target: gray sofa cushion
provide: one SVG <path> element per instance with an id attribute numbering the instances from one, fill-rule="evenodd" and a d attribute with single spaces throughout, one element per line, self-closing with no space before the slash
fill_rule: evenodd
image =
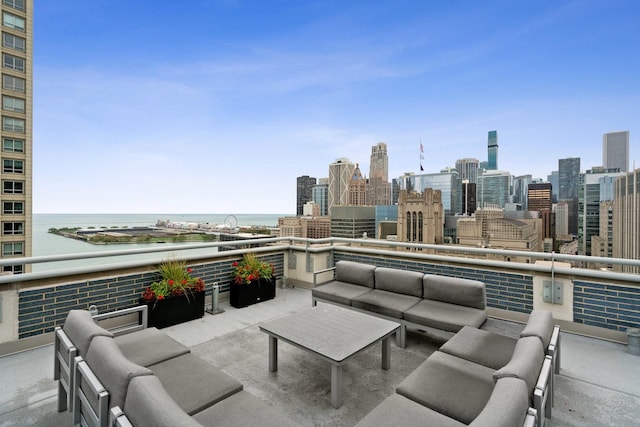
<path id="1" fill-rule="evenodd" d="M 479 416 L 469 425 L 473 427 L 505 427 L 522 426 L 527 413 L 529 400 L 527 393 L 527 388 L 524 381 L 514 378 L 504 378 L 497 381 L 494 389 L 488 402 Z"/>
<path id="2" fill-rule="evenodd" d="M 423 274 L 418 272 L 395 269 L 382 267 L 378 267 L 375 271 L 375 289 L 384 290 L 413 296 L 422 298 L 423 293 Z"/>
<path id="3" fill-rule="evenodd" d="M 151 371 L 128 360 L 123 354 L 113 338 L 107 337 L 95 337 L 92 341 L 86 356 L 86 361 L 89 366 L 98 379 L 110 394 L 109 403 L 109 407 L 118 406 L 123 407 L 128 386 L 131 379 L 138 376 L 148 375 L 152 375 Z"/>
<path id="4" fill-rule="evenodd" d="M 204 426 L 219 427 L 251 427 L 255 426 L 268 427 L 300 426 L 268 404 L 245 391 L 241 391 L 192 416 L 194 419 Z"/>
<path id="5" fill-rule="evenodd" d="M 377 266 L 348 261 L 339 261 L 336 263 L 335 278 L 337 281 L 349 283 L 357 285 L 365 286 L 370 288 L 374 288 L 374 273 Z"/>
<path id="6" fill-rule="evenodd" d="M 493 376 L 495 380 L 512 377 L 521 379 L 525 381 L 528 387 L 529 395 L 533 393 L 537 380 L 541 370 L 545 355 L 543 349 L 542 344 L 538 337 L 525 337 L 519 339 L 516 345 L 511 359 L 508 364 L 494 373 Z"/>
<path id="7" fill-rule="evenodd" d="M 484 283 L 478 281 L 466 279 L 435 275 L 425 274 L 423 279 L 424 289 L 423 297 L 427 299 L 473 307 L 482 310 L 486 309 L 486 292 Z"/>
<path id="8" fill-rule="evenodd" d="M 443 427 L 464 427 L 467 425 L 439 413 L 399 394 L 395 393 L 385 399 L 370 412 L 359 422 L 356 425 L 356 427 L 388 427 L 390 426 L 397 427 L 432 426 Z"/>
<path id="9" fill-rule="evenodd" d="M 481 412 L 488 401 L 494 387 L 492 375 L 495 370 L 442 352 L 436 351 L 407 377 L 397 388 L 396 392 L 406 397 L 449 417 L 453 418 L 465 424 L 470 424 Z"/>
<path id="10" fill-rule="evenodd" d="M 351 305 L 356 308 L 400 319 L 403 317 L 403 313 L 410 308 L 421 301 L 421 298 L 413 296 L 387 291 L 375 289 L 367 293 L 353 299 Z"/>
<path id="11" fill-rule="evenodd" d="M 173 427 L 177 426 L 186 427 L 202 427 L 199 423 L 183 411 L 168 394 L 157 377 L 153 376 L 145 376 L 133 378 L 129 385 L 124 407 L 121 407 L 131 423 L 136 427 Z"/>
<path id="12" fill-rule="evenodd" d="M 225 373 L 195 355 L 189 353 L 148 367 L 161 381 L 166 391 L 184 411 L 191 415 L 204 409 L 229 396 L 242 390 L 242 384 Z"/>
<path id="13" fill-rule="evenodd" d="M 371 291 L 371 288 L 359 285 L 336 281 L 335 281 L 312 288 L 312 297 L 323 299 L 341 304 L 350 306 L 353 299 L 366 293 Z"/>
<path id="14" fill-rule="evenodd" d="M 141 366 L 149 366 L 190 352 L 189 348 L 181 344 L 165 333 L 153 327 L 115 337 L 115 340 L 124 355 L 131 361 Z"/>
<path id="15" fill-rule="evenodd" d="M 513 354 L 517 341 L 517 339 L 495 333 L 472 327 L 464 326 L 460 331 L 440 347 L 440 351 L 495 369 L 499 369 L 506 365 L 510 360 Z"/>
<path id="16" fill-rule="evenodd" d="M 545 350 L 548 348 L 554 328 L 554 324 L 552 315 L 550 311 L 538 310 L 533 310 L 530 315 L 527 323 L 520 335 L 522 337 L 536 336 L 540 339 Z"/>
<path id="17" fill-rule="evenodd" d="M 85 357 L 89 348 L 92 339 L 97 336 L 113 337 L 112 333 L 96 324 L 91 315 L 87 310 L 70 310 L 67 316 L 63 327 L 63 331 L 75 346 L 81 356 Z"/>
<path id="18" fill-rule="evenodd" d="M 487 317 L 486 310 L 480 310 L 476 308 L 448 303 L 432 300 L 425 299 L 404 312 L 404 319 L 410 322 L 431 327 L 450 332 L 457 332 L 466 325 L 478 328 L 484 323 Z"/>

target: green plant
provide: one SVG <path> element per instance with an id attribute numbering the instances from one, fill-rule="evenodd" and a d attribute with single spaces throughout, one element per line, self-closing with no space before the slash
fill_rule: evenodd
<path id="1" fill-rule="evenodd" d="M 146 287 L 142 297 L 147 301 L 160 300 L 175 296 L 185 296 L 188 300 L 194 292 L 203 291 L 205 286 L 202 279 L 191 277 L 192 269 L 186 266 L 186 262 L 182 260 L 172 259 L 163 262 L 157 268 L 158 273 L 162 276 L 161 280 L 154 282 L 148 287 Z"/>
<path id="2" fill-rule="evenodd" d="M 275 271 L 273 264 L 261 261 L 252 253 L 246 253 L 241 262 L 233 262 L 232 266 L 234 269 L 234 280 L 236 284 L 250 284 L 254 281 L 258 281 L 261 279 L 271 280 Z"/>

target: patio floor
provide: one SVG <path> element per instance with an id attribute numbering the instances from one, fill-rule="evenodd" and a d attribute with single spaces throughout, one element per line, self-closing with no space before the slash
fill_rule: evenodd
<path id="1" fill-rule="evenodd" d="M 258 330 L 258 323 L 298 311 L 311 305 L 310 290 L 298 288 L 277 289 L 276 299 L 241 309 L 230 308 L 227 301 L 221 303 L 224 313 L 213 315 L 207 314 L 201 319 L 164 329 L 171 336 L 191 348 L 193 352 L 243 383 L 245 390 L 274 406 L 302 425 L 309 426 L 352 426 L 387 396 L 393 393 L 397 385 L 442 344 L 416 331 L 409 331 L 406 349 L 391 346 L 391 370 L 380 370 L 380 346 L 375 346 L 359 354 L 344 366 L 343 377 L 344 406 L 335 410 L 330 403 L 330 368 L 328 364 L 310 354 L 285 343 L 279 345 L 278 372 L 268 372 L 268 336 Z M 562 333 L 561 372 L 556 378 L 556 393 L 552 419 L 546 422 L 550 426 L 640 426 L 640 356 L 630 355 L 624 345 L 571 334 Z M 54 346 L 51 345 L 0 358 L 0 427 L 17 426 L 63 426 L 72 424 L 71 414 L 56 412 L 57 384 L 52 380 Z M 483 328 L 516 337 L 523 326 L 490 318 Z"/>

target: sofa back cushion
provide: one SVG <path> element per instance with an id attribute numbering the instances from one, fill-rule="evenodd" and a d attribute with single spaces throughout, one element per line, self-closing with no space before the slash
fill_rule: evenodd
<path id="1" fill-rule="evenodd" d="M 349 261 L 338 261 L 336 264 L 336 272 L 335 274 L 336 280 L 352 284 L 364 286 L 371 288 L 374 288 L 374 273 L 377 266 Z"/>
<path id="2" fill-rule="evenodd" d="M 171 398 L 164 388 L 160 380 L 155 376 L 140 376 L 132 379 L 129 385 L 123 411 L 133 425 L 137 427 L 171 427 L 175 426 L 188 427 L 202 426 L 179 407 L 175 401 Z"/>
<path id="3" fill-rule="evenodd" d="M 485 407 L 475 420 L 468 425 L 471 427 L 505 427 L 522 426 L 528 410 L 529 402 L 526 383 L 522 380 L 515 378 L 502 378 L 497 381 L 493 391 Z"/>
<path id="4" fill-rule="evenodd" d="M 425 274 L 423 279 L 424 293 L 423 298 L 433 300 L 476 308 L 482 310 L 486 310 L 486 292 L 484 283 L 479 281 L 437 275 Z"/>
<path id="5" fill-rule="evenodd" d="M 67 336 L 78 350 L 80 356 L 85 357 L 89 348 L 91 342 L 94 337 L 100 336 L 113 337 L 113 334 L 95 323 L 89 311 L 85 310 L 71 310 L 68 314 L 62 329 Z"/>
<path id="6" fill-rule="evenodd" d="M 147 368 L 138 365 L 130 361 L 124 356 L 113 338 L 105 337 L 96 337 L 92 341 L 86 356 L 86 361 L 88 365 L 110 395 L 109 407 L 119 406 L 122 408 L 125 402 L 125 398 L 129 382 L 134 377 L 142 375 L 152 375 L 152 371 Z"/>
<path id="7" fill-rule="evenodd" d="M 409 295 L 422 298 L 423 287 L 422 285 L 423 273 L 382 267 L 378 267 L 375 271 L 375 289 L 382 290 Z"/>
<path id="8" fill-rule="evenodd" d="M 545 356 L 541 341 L 536 337 L 525 337 L 519 339 L 514 350 L 514 352 L 508 364 L 496 371 L 493 375 L 494 381 L 504 378 L 518 378 L 524 380 L 527 385 L 529 395 L 532 394 L 537 382 Z"/>
<path id="9" fill-rule="evenodd" d="M 552 315 L 550 311 L 540 310 L 533 310 L 530 315 L 527 323 L 520 335 L 522 337 L 537 336 L 541 341 L 544 349 L 548 348 L 554 328 L 554 324 Z"/>

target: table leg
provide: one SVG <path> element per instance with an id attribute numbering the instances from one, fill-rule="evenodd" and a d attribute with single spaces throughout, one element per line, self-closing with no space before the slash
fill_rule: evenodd
<path id="1" fill-rule="evenodd" d="M 342 366 L 331 364 L 331 404 L 335 409 L 342 407 Z"/>
<path id="2" fill-rule="evenodd" d="M 390 367 L 390 354 L 391 344 L 390 339 L 391 338 L 387 337 L 382 340 L 382 357 L 381 368 L 384 370 L 388 370 Z"/>
<path id="3" fill-rule="evenodd" d="M 277 371 L 277 338 L 273 337 L 274 336 L 269 336 L 269 371 L 273 372 Z"/>

